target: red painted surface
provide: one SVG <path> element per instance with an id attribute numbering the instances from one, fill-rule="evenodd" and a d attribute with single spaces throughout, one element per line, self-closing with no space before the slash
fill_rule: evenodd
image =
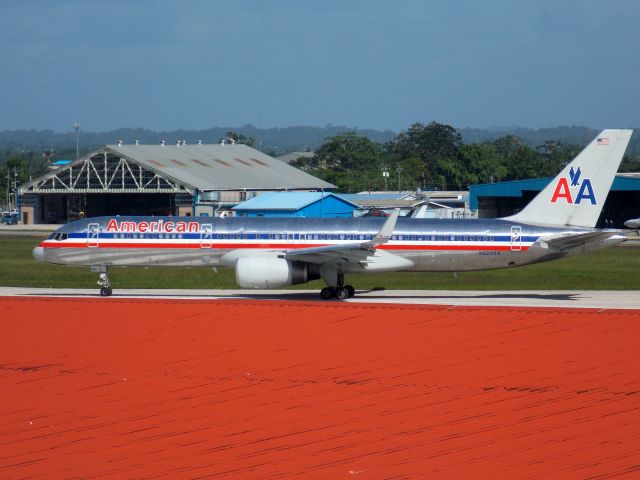
<path id="1" fill-rule="evenodd" d="M 206 478 L 262 479 L 503 478 L 640 478 L 640 311 L 480 308 L 262 301 L 227 301 L 0 298 L 0 478 L 90 479 L 155 478 L 185 479 Z"/>

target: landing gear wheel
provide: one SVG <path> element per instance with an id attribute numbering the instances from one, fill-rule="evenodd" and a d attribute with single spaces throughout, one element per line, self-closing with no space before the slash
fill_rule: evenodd
<path id="1" fill-rule="evenodd" d="M 112 294 L 112 289 L 110 288 L 104 287 L 100 289 L 100 295 L 105 297 L 113 295 Z"/>
<path id="2" fill-rule="evenodd" d="M 335 289 L 331 287 L 325 287 L 321 290 L 320 295 L 322 299 L 327 300 L 333 298 L 335 295 Z"/>
<path id="3" fill-rule="evenodd" d="M 101 287 L 100 290 L 100 295 L 104 297 L 111 296 L 112 292 L 112 288 L 106 272 L 100 274 L 99 279 L 96 283 Z"/>
<path id="4" fill-rule="evenodd" d="M 349 298 L 349 290 L 345 287 L 340 287 L 336 289 L 336 293 L 335 294 L 337 299 L 342 300 Z"/>
<path id="5" fill-rule="evenodd" d="M 344 288 L 348 293 L 348 298 L 350 298 L 354 296 L 355 294 L 355 290 L 353 286 L 349 285 L 345 285 Z"/>

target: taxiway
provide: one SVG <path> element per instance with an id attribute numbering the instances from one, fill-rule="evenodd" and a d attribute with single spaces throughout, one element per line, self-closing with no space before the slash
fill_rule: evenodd
<path id="1" fill-rule="evenodd" d="M 455 291 L 433 290 L 374 290 L 368 291 L 358 290 L 355 297 L 344 301 L 348 303 L 375 303 L 429 305 L 475 306 L 490 307 L 550 307 L 606 309 L 640 309 L 640 291 L 616 291 L 612 290 L 590 291 L 542 291 Z M 317 290 L 183 290 L 161 289 L 115 289 L 112 298 L 185 299 L 236 299 L 298 301 L 315 301 L 320 299 Z M 0 287 L 0 296 L 11 296 L 32 297 L 36 296 L 57 297 L 99 297 L 98 289 L 79 289 Z M 329 303 L 339 302 L 330 299 Z"/>

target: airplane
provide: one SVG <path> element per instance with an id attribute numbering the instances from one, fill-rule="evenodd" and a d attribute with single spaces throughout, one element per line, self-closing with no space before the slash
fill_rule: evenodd
<path id="1" fill-rule="evenodd" d="M 638 219 L 631 219 L 624 222 L 625 226 L 631 229 L 636 229 L 636 233 L 640 235 L 640 218 L 636 218 Z"/>
<path id="2" fill-rule="evenodd" d="M 605 129 L 523 209 L 514 215 L 497 219 L 442 219 L 398 218 L 398 210 L 385 218 L 243 218 L 116 216 L 106 216 L 75 221 L 60 227 L 32 250 L 35 259 L 53 264 L 90 266 L 93 272 L 100 272 L 100 295 L 112 295 L 112 287 L 106 271 L 111 266 L 177 266 L 230 267 L 235 269 L 236 281 L 241 288 L 269 289 L 304 283 L 320 278 L 327 284 L 320 292 L 321 298 L 343 300 L 355 295 L 354 287 L 344 283 L 347 274 L 399 271 L 442 271 L 459 272 L 513 267 L 548 261 L 617 245 L 626 239 L 619 230 L 594 228 L 632 133 L 630 129 Z"/>

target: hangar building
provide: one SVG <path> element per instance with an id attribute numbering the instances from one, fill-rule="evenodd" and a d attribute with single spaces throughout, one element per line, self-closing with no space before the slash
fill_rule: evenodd
<path id="1" fill-rule="evenodd" d="M 469 190 L 469 201 L 471 210 L 478 210 L 478 218 L 492 218 L 508 216 L 521 210 L 554 178 L 539 178 L 478 185 L 470 185 Z M 616 175 L 610 192 L 604 205 L 602 213 L 597 226 L 601 228 L 607 227 L 624 228 L 624 221 L 633 218 L 640 216 L 640 173 L 622 173 Z"/>
<path id="2" fill-rule="evenodd" d="M 354 217 L 354 211 L 358 209 L 358 205 L 330 192 L 269 192 L 257 196 L 232 208 L 238 216 L 257 217 L 306 217 L 319 218 Z"/>
<path id="3" fill-rule="evenodd" d="M 153 145 L 105 145 L 76 160 L 50 171 L 20 188 L 19 204 L 22 223 L 62 223 L 80 218 L 104 215 L 219 215 L 262 191 L 307 191 L 332 190 L 335 186 L 250 147 L 241 144 Z"/>

